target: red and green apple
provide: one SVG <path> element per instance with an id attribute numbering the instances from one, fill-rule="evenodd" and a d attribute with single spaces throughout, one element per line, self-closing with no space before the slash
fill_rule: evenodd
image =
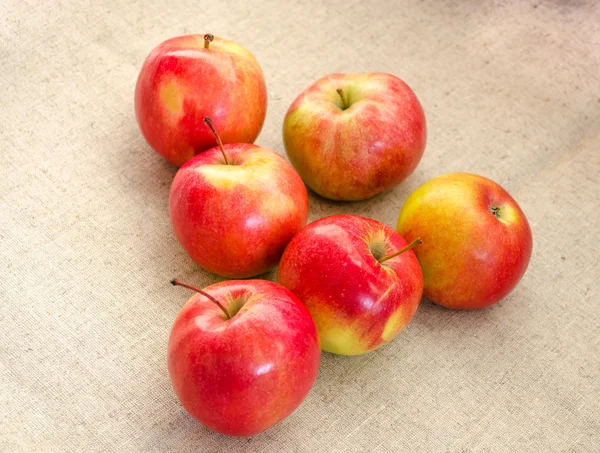
<path id="1" fill-rule="evenodd" d="M 169 199 L 169 209 L 172 226 L 177 238 L 190 257 L 203 268 L 213 273 L 230 278 L 246 278 L 264 273 L 276 265 L 289 241 L 306 223 L 308 215 L 308 198 L 306 189 L 300 177 L 286 159 L 272 151 L 252 144 L 232 144 L 222 145 L 211 121 L 207 118 L 208 130 L 212 129 L 219 145 L 200 154 L 189 161 L 179 169 L 172 183 Z"/>
<path id="2" fill-rule="evenodd" d="M 423 244 L 414 250 L 422 268 L 424 277 L 424 297 L 447 308 L 464 309 L 474 309 L 489 306 L 501 300 L 518 284 L 527 269 L 532 249 L 532 233 L 525 215 L 515 200 L 499 185 L 486 177 L 465 173 L 452 173 L 434 178 L 414 191 L 405 202 L 398 219 L 397 231 L 408 240 L 421 236 Z"/>
<path id="3" fill-rule="evenodd" d="M 423 280 L 420 266 L 411 248 L 419 243 L 418 238 L 410 245 L 392 228 L 378 221 L 354 215 L 335 215 L 312 222 L 296 235 L 285 250 L 278 270 L 277 281 L 292 291 L 308 308 L 317 326 L 323 350 L 337 354 L 356 355 L 371 351 L 391 341 L 411 319 L 419 305 L 423 288 Z"/>
<path id="4" fill-rule="evenodd" d="M 207 34 L 179 36 L 163 42 L 148 55 L 139 74 L 135 91 L 135 105 L 136 117 L 143 136 L 152 148 L 170 162 L 179 166 L 199 153 L 216 145 L 215 139 L 202 123 L 204 117 L 211 116 L 225 143 L 253 143 L 259 134 L 265 118 L 267 106 L 266 88 L 262 71 L 256 59 L 248 50 L 231 41 Z"/>
<path id="5" fill-rule="evenodd" d="M 283 137 L 286 150 L 290 160 L 302 178 L 311 189 L 323 197 L 335 200 L 361 200 L 369 198 L 400 183 L 414 171 L 424 152 L 426 141 L 426 122 L 422 107 L 412 89 L 396 76 L 385 73 L 367 73 L 363 74 L 332 74 L 317 81 L 298 96 L 290 106 L 283 123 Z"/>

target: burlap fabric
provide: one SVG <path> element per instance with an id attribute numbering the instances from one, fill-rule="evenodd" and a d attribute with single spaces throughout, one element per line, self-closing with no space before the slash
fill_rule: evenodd
<path id="1" fill-rule="evenodd" d="M 600 316 L 599 303 L 600 202 L 600 10 L 598 2 L 549 0 L 499 1 L 259 1 L 41 1 L 3 0 L 0 4 L 0 269 L 0 452 L 441 452 L 600 452 Z M 280 424 L 253 438 L 228 438 L 205 429 L 186 414 L 171 389 L 166 369 L 166 347 L 171 324 L 189 294 L 167 284 L 175 275 L 201 286 L 218 280 L 190 261 L 172 234 L 167 211 L 168 190 L 176 169 L 150 150 L 139 133 L 133 112 L 133 88 L 144 57 L 160 41 L 177 34 L 209 32 L 240 42 L 254 53 L 264 69 L 269 95 L 269 111 L 258 143 L 284 155 L 280 129 L 287 106 L 301 90 L 326 73 L 380 71 L 395 73 L 415 89 L 427 113 L 429 136 L 424 158 L 414 174 L 394 190 L 362 203 L 334 203 L 310 196 L 310 220 L 337 213 L 357 213 L 394 226 L 402 204 L 411 191 L 434 176 L 451 171 L 473 171 L 498 181 L 519 201 L 533 228 L 534 248 L 529 270 L 516 290 L 495 308 L 472 312 L 453 312 L 423 301 L 412 323 L 388 346 L 365 356 L 349 358 L 323 354 L 319 377 L 310 395 L 294 414 Z"/>

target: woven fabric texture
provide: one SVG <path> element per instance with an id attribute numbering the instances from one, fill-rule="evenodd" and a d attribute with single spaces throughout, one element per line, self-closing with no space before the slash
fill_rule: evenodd
<path id="1" fill-rule="evenodd" d="M 0 236 L 0 452 L 442 452 L 598 452 L 600 443 L 600 181 L 600 3 L 594 0 L 452 1 L 448 0 L 316 1 L 124 1 L 3 0 L 0 4 Z M 232 438 L 213 433 L 189 417 L 172 391 L 166 368 L 166 347 L 173 319 L 190 294 L 168 283 L 175 276 L 200 286 L 220 280 L 195 266 L 178 244 L 170 226 L 167 205 L 170 184 L 177 169 L 151 150 L 140 134 L 134 117 L 133 90 L 142 61 L 154 46 L 174 35 L 209 32 L 233 40 L 251 50 L 263 67 L 270 106 L 258 143 L 285 156 L 280 131 L 286 110 L 296 95 L 321 76 L 336 72 L 391 72 L 406 81 L 419 96 L 428 120 L 428 145 L 417 170 L 399 187 L 365 202 L 339 204 L 310 195 L 310 221 L 337 213 L 356 213 L 394 226 L 403 202 L 416 187 L 438 175 L 453 171 L 477 172 L 498 182 L 519 202 L 533 227 L 534 247 L 529 269 L 518 287 L 501 304 L 475 312 L 452 312 L 423 301 L 411 324 L 389 345 L 369 354 L 352 358 L 323 354 L 318 380 L 306 400 L 289 418 L 263 433 L 249 438 Z"/>

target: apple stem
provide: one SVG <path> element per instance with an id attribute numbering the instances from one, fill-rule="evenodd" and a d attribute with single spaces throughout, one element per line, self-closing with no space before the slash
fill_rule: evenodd
<path id="1" fill-rule="evenodd" d="M 212 296 L 204 291 L 198 288 L 181 281 L 178 279 L 173 279 L 170 283 L 175 286 L 181 286 L 187 288 L 196 292 L 204 296 L 210 300 L 218 306 L 223 312 L 226 315 L 227 319 L 232 319 L 228 312 L 221 303 Z"/>
<path id="2" fill-rule="evenodd" d="M 419 237 L 414 240 L 406 246 L 403 248 L 397 251 L 378 260 L 379 263 L 382 263 L 399 255 L 411 249 L 420 244 L 422 244 L 422 239 Z"/>
<path id="3" fill-rule="evenodd" d="M 224 149 L 223 144 L 218 133 L 217 132 L 214 126 L 210 117 L 206 117 L 205 116 L 204 121 L 208 126 L 211 130 L 216 139 L 216 140 L 225 160 L 225 162 L 227 165 L 229 164 Z"/>
<path id="4" fill-rule="evenodd" d="M 346 110 L 349 106 L 347 99 L 344 92 L 342 88 L 339 88 L 336 90 L 340 97 L 342 101 L 343 110 Z"/>
<path id="5" fill-rule="evenodd" d="M 209 48 L 210 43 L 214 40 L 214 36 L 211 34 L 208 33 L 204 35 L 204 48 L 207 49 Z"/>

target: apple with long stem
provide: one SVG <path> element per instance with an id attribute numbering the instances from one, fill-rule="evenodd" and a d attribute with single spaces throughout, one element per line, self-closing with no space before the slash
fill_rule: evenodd
<path id="1" fill-rule="evenodd" d="M 283 123 L 283 137 L 286 150 L 291 162 L 307 185 L 321 196 L 336 200 L 363 200 L 398 185 L 413 172 L 422 157 L 426 142 L 426 124 L 424 112 L 416 96 L 407 84 L 391 74 L 379 73 L 361 74 L 333 74 L 320 79 L 300 94 L 290 106 Z"/>
<path id="2" fill-rule="evenodd" d="M 213 133 L 218 146 L 206 151 L 189 161 L 179 169 L 172 183 L 169 199 L 169 209 L 171 221 L 176 237 L 192 259 L 203 268 L 213 273 L 230 278 L 246 278 L 266 272 L 277 264 L 288 242 L 306 223 L 308 215 L 308 198 L 306 189 L 300 177 L 293 168 L 284 158 L 272 151 L 252 144 L 223 144 L 211 120 L 208 116 L 204 120 L 206 129 Z"/>
<path id="3" fill-rule="evenodd" d="M 211 115 L 224 143 L 253 143 L 259 134 L 265 118 L 267 106 L 266 88 L 262 71 L 255 57 L 247 50 L 238 44 L 209 34 L 181 36 L 167 40 L 158 46 L 148 55 L 139 74 L 135 91 L 135 108 L 137 121 L 146 140 L 154 150 L 175 165 L 181 165 L 199 153 L 216 145 L 214 138 L 202 123 L 204 116 Z"/>
<path id="4" fill-rule="evenodd" d="M 308 225 L 294 237 L 284 252 L 278 270 L 277 281 L 292 291 L 308 308 L 317 326 L 323 350 L 339 354 L 352 355 L 369 352 L 391 341 L 411 319 L 419 304 L 423 289 L 423 279 L 420 267 L 412 248 L 421 243 L 420 239 L 416 239 L 410 244 L 392 228 L 375 220 L 353 215 L 335 215 L 318 220 Z"/>
<path id="5" fill-rule="evenodd" d="M 260 432 L 281 421 L 295 410 L 306 397 L 317 376 L 320 358 L 320 346 L 316 327 L 307 309 L 290 291 L 275 283 L 262 280 L 226 281 L 200 289 L 176 279 L 171 284 L 185 287 L 197 292 L 182 308 L 173 325 L 168 344 L 168 370 L 174 390 L 183 407 L 198 421 L 209 428 L 223 434 L 238 436 L 248 436 Z"/>
<path id="6" fill-rule="evenodd" d="M 418 236 L 423 238 L 424 245 L 414 251 L 422 267 L 424 276 L 424 297 L 447 308 L 462 309 L 473 309 L 487 307 L 503 299 L 519 282 L 527 269 L 532 249 L 532 233 L 525 215 L 515 200 L 499 185 L 486 177 L 465 173 L 452 173 L 434 178 L 417 189 L 409 196 L 401 210 L 397 225 L 397 231 L 409 240 Z"/>

